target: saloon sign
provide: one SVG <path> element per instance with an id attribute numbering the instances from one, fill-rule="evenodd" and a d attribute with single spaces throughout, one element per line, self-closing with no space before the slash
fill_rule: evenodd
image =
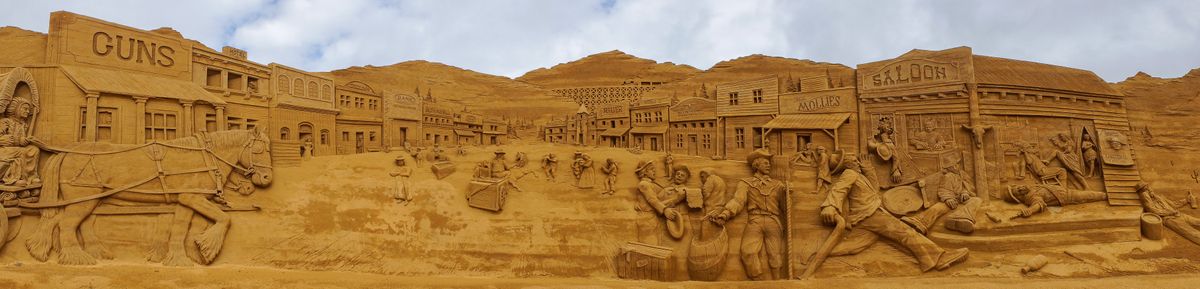
<path id="1" fill-rule="evenodd" d="M 888 64 L 873 73 L 864 75 L 862 82 L 866 89 L 878 89 L 945 82 L 959 79 L 958 65 L 951 63 L 945 63 L 922 59 L 904 60 Z"/>

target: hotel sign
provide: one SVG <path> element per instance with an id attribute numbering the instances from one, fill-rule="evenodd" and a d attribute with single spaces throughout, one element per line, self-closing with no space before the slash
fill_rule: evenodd
<path id="1" fill-rule="evenodd" d="M 191 44 L 181 39 L 161 35 L 68 12 L 56 12 L 52 14 L 50 34 L 53 57 L 59 64 L 82 64 L 129 70 L 163 75 L 174 78 L 190 80 Z"/>

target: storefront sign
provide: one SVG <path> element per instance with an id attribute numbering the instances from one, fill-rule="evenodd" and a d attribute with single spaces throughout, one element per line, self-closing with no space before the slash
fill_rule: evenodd
<path id="1" fill-rule="evenodd" d="M 67 12 L 57 12 L 52 15 L 50 38 L 56 42 L 53 58 L 62 64 L 86 64 L 100 66 L 111 69 L 122 69 L 164 75 L 174 78 L 190 80 L 191 45 L 181 39 L 162 35 Z"/>
<path id="2" fill-rule="evenodd" d="M 921 59 L 916 60 L 905 60 L 888 64 L 875 72 L 864 76 L 863 82 L 866 89 L 875 89 L 934 83 L 951 81 L 960 79 L 958 73 L 958 66 L 951 63 L 944 63 Z"/>

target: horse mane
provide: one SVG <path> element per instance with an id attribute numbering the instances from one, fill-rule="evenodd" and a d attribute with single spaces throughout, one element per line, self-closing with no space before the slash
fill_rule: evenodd
<path id="1" fill-rule="evenodd" d="M 244 146 L 252 131 L 248 130 L 222 130 L 224 131 L 209 132 L 205 133 L 205 138 L 213 143 L 213 149 L 239 147 Z M 205 147 L 194 137 L 185 137 L 159 142 L 164 144 L 191 147 Z"/>

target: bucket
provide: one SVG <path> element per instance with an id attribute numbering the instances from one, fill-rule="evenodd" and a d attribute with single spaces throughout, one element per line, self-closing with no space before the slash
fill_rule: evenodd
<path id="1" fill-rule="evenodd" d="M 1161 217 L 1155 214 L 1149 213 L 1144 213 L 1141 218 L 1141 232 L 1144 237 L 1151 240 L 1161 240 L 1163 237 L 1163 221 Z"/>

